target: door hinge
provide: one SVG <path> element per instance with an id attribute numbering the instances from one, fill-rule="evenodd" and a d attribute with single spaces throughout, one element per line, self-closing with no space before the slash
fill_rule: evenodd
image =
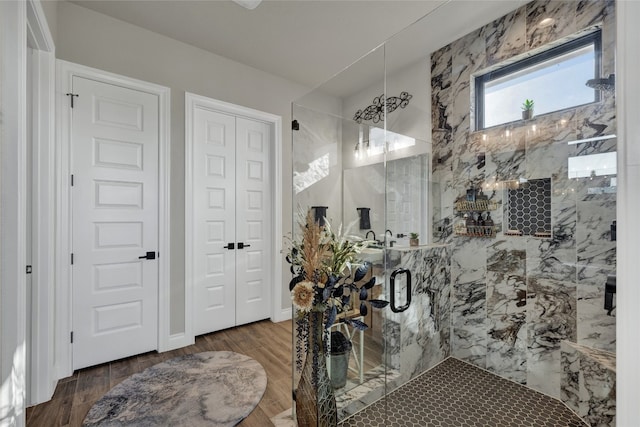
<path id="1" fill-rule="evenodd" d="M 298 131 L 299 129 L 299 122 L 297 120 L 293 120 L 292 123 L 292 130 Z"/>
<path id="2" fill-rule="evenodd" d="M 75 264 L 74 263 L 74 255 L 75 254 L 71 253 L 71 265 Z"/>
<path id="3" fill-rule="evenodd" d="M 79 97 L 79 95 L 78 94 L 68 93 L 67 92 L 66 96 L 70 96 L 71 98 L 71 108 L 74 108 L 74 97 Z"/>
<path id="4" fill-rule="evenodd" d="M 74 334 L 72 330 L 70 333 L 70 343 L 72 343 L 73 345 L 74 339 Z"/>
<path id="5" fill-rule="evenodd" d="M 32 274 L 32 267 L 31 265 L 27 265 L 26 268 L 26 274 Z"/>
<path id="6" fill-rule="evenodd" d="M 71 174 L 70 179 L 70 185 L 73 186 L 74 186 L 74 176 L 75 175 Z"/>

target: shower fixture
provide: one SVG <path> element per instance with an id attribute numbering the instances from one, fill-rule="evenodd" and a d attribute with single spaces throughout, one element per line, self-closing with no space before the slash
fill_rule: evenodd
<path id="1" fill-rule="evenodd" d="M 611 74 L 606 78 L 597 78 L 591 79 L 586 82 L 586 86 L 590 88 L 602 91 L 613 92 L 615 87 L 615 74 Z"/>

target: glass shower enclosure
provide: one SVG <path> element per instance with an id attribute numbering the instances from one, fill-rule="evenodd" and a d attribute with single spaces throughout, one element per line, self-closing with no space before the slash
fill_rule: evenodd
<path id="1" fill-rule="evenodd" d="M 361 313 L 356 308 L 339 316 L 331 331 L 341 331 L 351 343 L 346 381 L 334 388 L 340 421 L 382 398 L 451 356 L 571 404 L 577 401 L 564 379 L 587 376 L 565 362 L 578 353 L 601 352 L 615 359 L 615 309 L 603 309 L 606 283 L 615 282 L 616 150 L 615 93 L 601 87 L 594 102 L 488 128 L 475 129 L 473 77 L 529 55 L 599 30 L 602 39 L 597 73 L 605 77 L 615 73 L 614 2 L 596 0 L 583 9 L 571 1 L 559 2 L 551 17 L 576 16 L 561 33 L 536 32 L 536 23 L 525 18 L 548 12 L 542 0 L 526 4 L 501 2 L 447 2 L 292 104 L 293 238 L 298 238 L 300 214 L 319 211 L 336 230 L 341 223 L 352 239 L 368 241 L 359 258 L 371 265 L 369 272 L 377 280 L 368 297 L 386 300 L 390 306 Z M 432 28 L 443 20 L 451 23 L 449 40 L 434 43 Z M 360 319 L 369 326 L 363 333 L 344 322 L 344 318 Z M 301 376 L 294 362 L 293 391 Z M 472 9 L 465 14 L 455 10 L 462 3 Z M 329 358 L 329 371 L 337 369 Z"/>
<path id="2" fill-rule="evenodd" d="M 434 200 L 431 179 L 431 157 L 430 130 L 422 118 L 430 116 L 430 98 L 424 74 L 429 59 L 424 58 L 400 69 L 395 79 L 385 75 L 389 45 L 382 45 L 329 81 L 293 104 L 293 220 L 294 239 L 298 238 L 300 217 L 309 210 L 322 212 L 333 229 L 343 227 L 354 240 L 366 240 L 368 244 L 359 255 L 360 261 L 370 264 L 369 275 L 376 277 L 376 284 L 370 291 L 370 297 L 390 302 L 387 308 L 369 310 L 363 315 L 357 307 L 342 314 L 331 329 L 345 335 L 352 343 L 346 382 L 335 390 L 339 420 L 343 420 L 443 359 L 447 354 L 442 349 L 449 348 L 448 307 L 443 303 L 436 312 L 431 301 L 437 299 L 447 300 L 448 269 L 445 245 L 430 245 L 431 211 Z M 344 318 L 361 320 L 369 326 L 364 332 L 344 322 Z M 298 383 L 300 375 L 294 364 L 294 384 Z M 336 368 L 329 357 L 329 372 Z M 431 280 L 436 271 L 441 280 Z M 412 236 L 418 244 L 412 247 Z"/>

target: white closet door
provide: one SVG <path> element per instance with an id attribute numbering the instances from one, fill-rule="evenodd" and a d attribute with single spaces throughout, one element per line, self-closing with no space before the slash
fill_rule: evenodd
<path id="1" fill-rule="evenodd" d="M 158 96 L 84 78 L 73 77 L 73 92 L 79 95 L 74 101 L 72 113 L 72 167 L 74 182 L 72 189 L 73 303 L 73 368 L 77 369 L 157 349 L 157 330 L 158 260 L 155 256 L 158 243 Z M 149 251 L 155 259 L 139 259 Z"/>
<path id="2" fill-rule="evenodd" d="M 238 325 L 268 318 L 270 311 L 270 280 L 271 274 L 269 262 L 272 237 L 270 231 L 271 194 L 269 184 L 270 170 L 269 151 L 271 143 L 270 126 L 262 122 L 237 117 L 236 124 L 237 135 L 236 140 L 237 165 L 236 182 L 236 238 L 240 246 L 236 252 L 236 321 Z"/>
<path id="3" fill-rule="evenodd" d="M 224 248 L 230 243 L 235 246 L 235 163 L 235 117 L 198 108 L 194 115 L 193 167 L 194 171 L 194 255 L 194 331 L 196 335 L 235 326 L 235 302 L 236 298 L 235 285 L 235 249 Z"/>

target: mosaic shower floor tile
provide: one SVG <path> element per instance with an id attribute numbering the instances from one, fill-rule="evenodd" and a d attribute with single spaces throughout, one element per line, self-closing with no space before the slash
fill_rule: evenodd
<path id="1" fill-rule="evenodd" d="M 579 427 L 588 426 L 580 418 L 559 401 L 514 382 L 509 381 L 489 372 L 454 358 L 448 359 L 389 394 L 388 399 L 382 399 L 342 422 L 342 427 L 445 427 L 456 426 L 473 427 L 477 426 L 488 427 Z"/>

